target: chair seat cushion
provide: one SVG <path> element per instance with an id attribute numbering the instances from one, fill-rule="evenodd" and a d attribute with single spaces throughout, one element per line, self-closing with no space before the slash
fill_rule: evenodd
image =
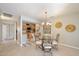
<path id="1" fill-rule="evenodd" d="M 51 49 L 53 47 L 49 46 L 44 46 L 45 49 Z"/>

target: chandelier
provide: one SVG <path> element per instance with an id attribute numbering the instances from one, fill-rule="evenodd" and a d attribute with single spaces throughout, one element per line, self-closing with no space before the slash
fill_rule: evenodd
<path id="1" fill-rule="evenodd" d="M 48 21 L 47 23 L 48 19 L 48 13 L 46 8 L 45 10 L 44 15 L 44 19 L 45 21 L 41 24 L 44 25 L 51 25 Z"/>

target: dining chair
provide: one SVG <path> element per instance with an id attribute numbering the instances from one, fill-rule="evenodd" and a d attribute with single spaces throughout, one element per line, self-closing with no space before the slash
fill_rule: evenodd
<path id="1" fill-rule="evenodd" d="M 59 42 L 59 38 L 60 34 L 59 33 L 56 35 L 56 39 L 53 39 L 52 44 L 53 48 L 58 49 Z"/>

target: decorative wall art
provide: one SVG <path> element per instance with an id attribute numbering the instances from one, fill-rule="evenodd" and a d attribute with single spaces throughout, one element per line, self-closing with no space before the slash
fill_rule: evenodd
<path id="1" fill-rule="evenodd" d="M 75 31 L 76 27 L 74 26 L 76 25 L 70 24 L 65 27 L 65 28 L 67 32 L 71 32 Z"/>
<path id="2" fill-rule="evenodd" d="M 56 28 L 61 28 L 62 27 L 62 23 L 60 22 L 56 22 L 55 25 Z"/>
<path id="3" fill-rule="evenodd" d="M 39 32 L 40 30 L 40 24 L 36 24 L 36 32 Z"/>
<path id="4" fill-rule="evenodd" d="M 26 30 L 26 24 L 23 24 L 22 26 L 23 28 L 21 29 Z"/>

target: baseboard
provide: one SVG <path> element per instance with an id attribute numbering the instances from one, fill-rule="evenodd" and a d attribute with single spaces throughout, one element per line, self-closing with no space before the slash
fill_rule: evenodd
<path id="1" fill-rule="evenodd" d="M 72 46 L 67 44 L 62 43 L 58 44 L 61 45 L 71 48 L 79 50 L 79 47 Z"/>

